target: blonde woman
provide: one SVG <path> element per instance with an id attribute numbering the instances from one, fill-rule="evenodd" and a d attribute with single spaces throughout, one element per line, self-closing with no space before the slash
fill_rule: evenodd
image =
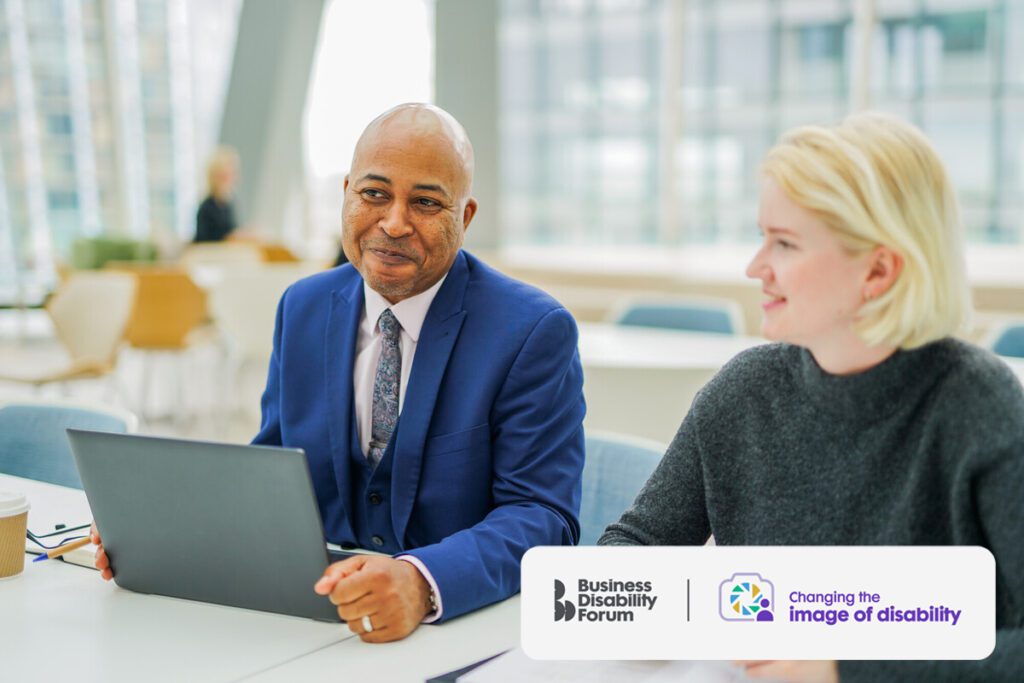
<path id="1" fill-rule="evenodd" d="M 232 203 L 239 173 L 239 160 L 237 152 L 232 147 L 217 147 L 208 164 L 207 171 L 208 194 L 197 210 L 195 242 L 216 242 L 226 240 L 235 229 L 237 225 Z"/>
<path id="2" fill-rule="evenodd" d="M 1021 680 L 1024 675 L 1024 590 L 1018 579 L 1024 569 L 1024 390 L 1009 369 L 990 353 L 953 338 L 970 312 L 958 213 L 949 179 L 933 148 L 918 130 L 900 120 L 875 114 L 858 114 L 834 127 L 805 127 L 789 132 L 764 160 L 759 222 L 764 241 L 746 270 L 749 277 L 760 280 L 764 294 L 762 334 L 778 343 L 755 348 L 733 359 L 699 394 L 660 465 L 629 510 L 605 531 L 601 544 L 678 545 L 703 544 L 711 533 L 720 545 L 985 545 L 997 560 L 997 647 L 984 661 L 743 662 L 752 677 L 808 682 Z"/>

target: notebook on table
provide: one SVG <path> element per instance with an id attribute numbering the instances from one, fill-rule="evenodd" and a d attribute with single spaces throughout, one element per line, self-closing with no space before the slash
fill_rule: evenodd
<path id="1" fill-rule="evenodd" d="M 341 619 L 327 598 L 313 593 L 313 586 L 329 563 L 350 555 L 344 552 L 328 552 L 304 452 L 298 449 L 235 445 L 68 429 L 68 435 L 82 482 L 119 586 L 129 590 L 335 622 Z"/>

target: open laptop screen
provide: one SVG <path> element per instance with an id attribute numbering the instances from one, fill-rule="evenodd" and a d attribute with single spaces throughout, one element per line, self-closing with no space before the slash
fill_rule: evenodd
<path id="1" fill-rule="evenodd" d="M 302 450 L 189 441 L 68 429 L 68 435 L 85 491 L 119 586 L 136 591 L 330 621 L 340 621 L 335 608 L 326 597 L 315 594 L 313 588 L 329 561 L 306 459 Z"/>

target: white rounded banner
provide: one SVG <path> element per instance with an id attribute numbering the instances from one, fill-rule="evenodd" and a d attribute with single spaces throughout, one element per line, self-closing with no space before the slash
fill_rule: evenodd
<path id="1" fill-rule="evenodd" d="M 699 547 L 539 547 L 526 552 L 522 565 L 522 646 L 529 657 L 543 659 L 984 659 L 995 646 L 995 561 L 989 550 L 979 547 L 782 546 L 756 547 Z"/>

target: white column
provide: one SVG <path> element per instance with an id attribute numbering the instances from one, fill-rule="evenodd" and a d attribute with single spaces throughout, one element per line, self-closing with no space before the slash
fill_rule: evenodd
<path id="1" fill-rule="evenodd" d="M 234 204 L 242 223 L 268 235 L 279 236 L 301 232 L 304 221 L 301 198 L 305 190 L 305 165 L 303 161 L 302 132 L 303 116 L 323 7 L 323 0 L 244 0 L 240 14 L 232 68 L 221 125 L 220 142 L 238 149 L 241 163 L 241 180 Z M 338 87 L 344 88 L 344 74 L 339 70 Z M 373 68 L 368 64 L 356 64 L 352 68 Z"/>
<path id="2" fill-rule="evenodd" d="M 679 93 L 684 65 L 685 14 L 686 0 L 667 2 L 664 8 L 664 36 L 659 36 L 662 42 L 661 59 L 661 105 L 659 109 L 659 138 L 656 152 L 659 156 L 658 223 L 659 241 L 663 244 L 675 243 L 685 227 L 680 223 L 684 213 L 679 211 L 678 192 L 680 171 L 676 158 L 676 154 L 683 131 L 682 102 Z"/>
<path id="3" fill-rule="evenodd" d="M 30 248 L 31 268 L 40 284 L 47 285 L 55 280 L 54 258 L 48 211 L 34 92 L 23 2 L 19 0 L 7 0 L 6 4 L 8 29 L 10 37 L 11 62 L 19 132 L 22 145 L 22 159 L 31 238 Z"/>
<path id="4" fill-rule="evenodd" d="M 435 8 L 435 103 L 449 112 L 462 123 L 473 143 L 475 155 L 474 193 L 480 208 L 467 234 L 466 243 L 469 248 L 481 251 L 495 251 L 500 245 L 500 142 L 499 138 L 500 90 L 498 67 L 498 25 L 500 10 L 498 2 L 471 0 L 437 0 Z"/>
<path id="5" fill-rule="evenodd" d="M 850 105 L 851 111 L 859 111 L 871 107 L 870 87 L 872 42 L 876 13 L 875 0 L 854 0 L 853 17 L 853 52 L 851 61 L 850 88 Z"/>
<path id="6" fill-rule="evenodd" d="M 63 0 L 63 15 L 65 28 L 72 138 L 74 149 L 76 180 L 80 222 L 79 234 L 86 236 L 96 236 L 101 230 L 100 205 L 92 127 L 81 11 L 81 0 Z"/>
<path id="7" fill-rule="evenodd" d="M 105 45 L 110 76 L 111 100 L 115 123 L 119 182 L 115 185 L 120 189 L 121 201 L 120 213 L 121 219 L 120 232 L 139 239 L 148 239 L 150 232 L 149 205 L 144 120 L 142 108 L 136 13 L 135 0 L 105 0 Z"/>
<path id="8" fill-rule="evenodd" d="M 20 271 L 15 253 L 16 249 L 7 198 L 7 189 L 4 168 L 3 154 L 0 154 L 0 300 L 7 302 L 21 303 L 21 282 Z M 7 286 L 10 290 L 4 291 Z"/>
<path id="9" fill-rule="evenodd" d="M 183 240 L 190 240 L 194 230 L 194 211 L 198 203 L 196 178 L 195 139 L 193 123 L 193 101 L 192 70 L 189 40 L 189 22 L 187 0 L 169 0 L 167 4 L 168 47 L 171 97 L 171 117 L 173 156 L 173 169 L 175 192 L 175 215 L 174 228 L 177 236 Z"/>

